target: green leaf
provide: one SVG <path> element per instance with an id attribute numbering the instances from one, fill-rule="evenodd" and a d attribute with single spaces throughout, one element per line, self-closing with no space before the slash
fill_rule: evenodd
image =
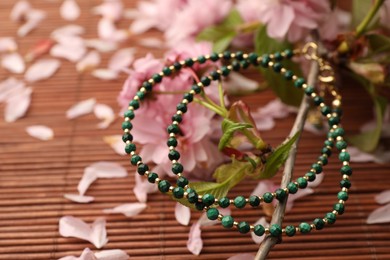
<path id="1" fill-rule="evenodd" d="M 267 159 L 263 170 L 260 174 L 260 178 L 265 179 L 272 178 L 278 171 L 280 167 L 284 164 L 288 157 L 291 148 L 299 136 L 300 132 L 297 132 L 293 137 L 287 140 L 275 149 L 275 150 Z"/>
<path id="2" fill-rule="evenodd" d="M 221 150 L 228 145 L 231 140 L 232 139 L 235 132 L 250 128 L 254 128 L 253 127 L 251 124 L 243 123 L 237 123 L 225 118 L 222 122 L 222 128 L 223 134 L 220 140 L 218 145 L 218 149 Z"/>
<path id="3" fill-rule="evenodd" d="M 347 139 L 350 142 L 355 146 L 361 150 L 365 152 L 373 152 L 376 148 L 379 142 L 381 134 L 383 123 L 383 119 L 385 111 L 387 106 L 388 101 L 385 97 L 379 96 L 376 92 L 375 87 L 372 83 L 361 76 L 354 74 L 350 73 L 368 92 L 373 100 L 375 111 L 376 116 L 377 124 L 376 128 L 370 131 L 368 131 L 352 136 L 348 136 Z"/>
<path id="4" fill-rule="evenodd" d="M 386 35 L 374 34 L 367 34 L 366 37 L 369 43 L 372 54 L 378 54 L 382 53 L 387 54 L 390 50 L 390 37 L 384 36 Z"/>
<path id="5" fill-rule="evenodd" d="M 303 95 L 302 91 L 294 87 L 291 81 L 287 82 L 281 75 L 276 73 L 270 69 L 259 68 L 261 72 L 268 84 L 268 85 L 283 102 L 289 105 L 298 106 L 301 102 Z M 255 37 L 255 47 L 256 53 L 260 55 L 272 53 L 278 51 L 282 51 L 288 49 L 292 47 L 290 43 L 284 42 L 280 42 L 273 39 L 268 36 L 266 30 L 266 26 L 261 26 L 257 31 Z M 298 76 L 302 75 L 298 65 L 290 60 L 286 60 L 288 61 L 283 62 L 287 68 L 293 71 Z"/>
<path id="6" fill-rule="evenodd" d="M 352 22 L 352 27 L 355 28 L 362 22 L 364 18 L 367 14 L 370 9 L 371 9 L 373 1 L 369 0 L 353 0 L 352 11 L 352 19 L 351 24 Z"/>
<path id="7" fill-rule="evenodd" d="M 236 27 L 241 24 L 243 21 L 238 11 L 233 9 L 223 21 L 219 24 L 215 26 L 208 27 L 198 34 L 196 38 L 197 41 L 206 41 L 213 42 L 213 51 L 217 52 L 221 52 L 225 50 L 230 44 L 232 40 L 236 37 L 237 33 Z"/>

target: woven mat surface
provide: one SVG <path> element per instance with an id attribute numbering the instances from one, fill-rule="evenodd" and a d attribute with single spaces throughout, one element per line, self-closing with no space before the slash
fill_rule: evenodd
<path id="1" fill-rule="evenodd" d="M 65 118 L 65 111 L 76 102 L 92 97 L 119 110 L 116 99 L 124 78 L 108 82 L 98 80 L 87 74 L 77 75 L 73 64 L 63 61 L 61 68 L 51 79 L 31 84 L 34 89 L 32 103 L 27 115 L 14 123 L 6 123 L 0 118 L 0 259 L 57 259 L 66 255 L 79 255 L 84 248 L 94 246 L 78 239 L 61 237 L 58 232 L 58 219 L 65 215 L 72 215 L 90 223 L 99 216 L 106 217 L 109 242 L 104 249 L 120 248 L 127 251 L 132 259 L 225 259 L 237 253 L 255 253 L 258 247 L 248 235 L 240 235 L 236 231 L 224 230 L 220 225 L 203 228 L 202 234 L 204 245 L 201 255 L 197 257 L 190 254 L 185 247 L 190 227 L 182 226 L 176 222 L 174 215 L 174 203 L 161 194 L 151 195 L 147 210 L 131 219 L 121 215 L 106 215 L 101 211 L 123 203 L 137 202 L 132 190 L 134 183 L 133 174 L 124 179 L 101 179 L 95 182 L 88 191 L 88 195 L 95 196 L 95 202 L 86 205 L 73 203 L 63 198 L 64 193 L 76 193 L 76 188 L 86 166 L 97 161 L 111 161 L 120 163 L 133 173 L 126 157 L 118 156 L 103 140 L 103 136 L 121 134 L 119 119 L 106 130 L 96 130 L 97 119 L 91 114 L 71 121 Z M 379 206 L 373 201 L 376 194 L 390 187 L 390 165 L 381 165 L 370 163 L 354 164 L 353 184 L 345 214 L 338 218 L 336 223 L 319 232 L 284 239 L 282 244 L 278 244 L 270 254 L 270 259 L 390 259 L 390 225 L 366 225 L 365 221 L 369 213 Z M 315 189 L 315 193 L 296 202 L 293 209 L 285 218 L 285 224 L 296 224 L 302 221 L 310 221 L 329 212 L 336 201 L 340 177 L 338 160 L 332 159 L 326 169 L 323 183 Z M 39 40 L 47 38 L 52 30 L 67 23 L 59 17 L 58 8 L 60 1 L 37 1 L 31 1 L 33 6 L 48 11 L 48 16 L 42 25 L 26 37 L 18 39 L 21 54 Z M 345 125 L 350 132 L 356 132 L 360 124 L 370 119 L 371 109 L 365 93 L 346 85 L 344 92 L 346 106 Z M 304 174 L 319 152 L 323 138 L 305 132 L 299 148 L 299 153 L 295 168 L 295 176 Z M 76 22 L 86 28 L 86 37 L 96 37 L 97 16 L 90 16 L 90 9 L 101 2 L 97 0 L 84 0 L 79 2 L 84 13 Z M 9 20 L 8 16 L 15 0 L 0 0 L 1 36 L 15 36 L 18 25 Z M 278 120 L 275 130 L 263 132 L 264 139 L 276 146 L 287 135 L 294 119 L 292 115 L 286 119 Z M 52 127 L 55 132 L 55 139 L 45 142 L 36 140 L 26 134 L 25 126 L 40 124 Z M 244 98 L 254 108 L 263 105 L 274 98 L 273 93 L 265 92 Z M 246 209 L 232 212 L 239 219 L 245 219 L 253 223 L 263 214 L 261 210 Z M 245 181 L 232 191 L 230 195 L 249 194 L 257 183 Z M 149 52 L 161 57 L 161 51 L 138 47 L 137 58 Z M 137 47 L 137 40 L 144 36 L 132 36 L 125 45 Z M 0 68 L 0 80 L 7 78 L 7 73 Z M 136 1 L 125 2 L 128 7 L 136 5 Z M 128 21 L 121 21 L 120 26 L 127 27 Z M 192 223 L 200 214 L 193 213 Z M 146 34 L 147 38 L 156 34 L 152 32 Z M 4 110 L 4 106 L 0 105 L 0 115 Z M 280 176 L 274 180 L 279 182 Z"/>

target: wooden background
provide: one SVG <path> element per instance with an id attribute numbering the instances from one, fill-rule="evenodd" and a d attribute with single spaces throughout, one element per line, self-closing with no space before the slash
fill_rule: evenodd
<path id="1" fill-rule="evenodd" d="M 97 120 L 92 114 L 70 121 L 65 118 L 65 111 L 76 102 L 92 97 L 119 110 L 116 99 L 125 76 L 115 81 L 105 82 L 98 80 L 87 74 L 77 75 L 73 64 L 63 60 L 61 68 L 51 79 L 31 84 L 34 89 L 31 107 L 25 117 L 13 123 L 6 123 L 0 118 L 0 259 L 57 259 L 66 255 L 79 255 L 84 248 L 94 246 L 78 239 L 60 237 L 58 231 L 58 219 L 65 215 L 73 215 L 90 223 L 99 216 L 106 217 L 109 242 L 103 249 L 122 249 L 127 251 L 132 259 L 224 259 L 239 253 L 255 253 L 258 247 L 248 235 L 240 235 L 237 231 L 224 230 L 220 225 L 203 228 L 202 234 L 204 245 L 201 255 L 197 257 L 190 254 L 186 247 L 189 228 L 178 224 L 174 217 L 174 203 L 161 194 L 151 195 L 147 210 L 131 219 L 121 215 L 105 215 L 101 210 L 129 202 L 137 202 L 132 190 L 134 184 L 133 169 L 126 158 L 116 154 L 103 141 L 103 136 L 120 134 L 120 118 L 106 130 L 96 130 Z M 390 259 L 390 224 L 376 225 L 366 225 L 365 221 L 369 213 L 379 206 L 374 201 L 374 195 L 390 187 L 390 164 L 382 165 L 370 163 L 353 163 L 354 172 L 351 191 L 345 214 L 338 218 L 336 224 L 318 232 L 284 239 L 270 254 L 270 259 Z M 294 209 L 286 217 L 285 224 L 295 224 L 301 221 L 310 221 L 316 217 L 321 217 L 331 209 L 336 200 L 340 176 L 338 172 L 339 163 L 332 159 L 325 169 L 324 183 L 315 190 L 315 194 L 304 198 L 295 203 Z M 95 202 L 86 205 L 73 203 L 63 198 L 63 193 L 74 193 L 85 167 L 92 163 L 103 160 L 118 162 L 127 167 L 131 175 L 125 179 L 102 179 L 95 182 L 88 191 L 87 195 L 95 196 Z M 346 102 L 344 124 L 349 133 L 356 132 L 360 124 L 370 119 L 372 110 L 364 92 L 355 89 L 353 85 L 347 83 L 343 91 Z M 58 8 L 60 1 L 37 1 L 31 1 L 34 7 L 48 11 L 48 16 L 39 28 L 26 37 L 17 39 L 22 54 L 39 40 L 47 38 L 51 31 L 67 23 L 59 17 Z M 295 176 L 304 174 L 319 152 L 323 138 L 306 132 L 300 146 Z M 97 0 L 78 1 L 82 8 L 82 16 L 75 22 L 87 28 L 86 38 L 96 37 L 96 25 L 98 17 L 90 15 L 90 9 L 101 2 Z M 16 0 L 0 0 L 1 36 L 15 36 L 18 25 L 9 20 L 8 14 Z M 263 133 L 265 140 L 275 145 L 287 135 L 294 119 L 290 117 L 277 122 L 277 126 L 274 130 Z M 53 128 L 55 132 L 55 139 L 45 142 L 36 140 L 26 134 L 25 127 L 34 124 L 43 124 Z M 156 36 L 156 31 L 140 36 L 133 36 L 124 45 L 138 48 L 137 58 L 150 52 L 161 58 L 161 51 L 137 46 L 137 41 L 143 37 Z M 253 107 L 262 106 L 275 97 L 269 91 L 247 97 L 246 101 Z M 233 211 L 233 215 L 254 222 L 262 215 L 260 210 L 247 209 L 239 211 Z M 232 196 L 239 194 L 249 194 L 257 184 L 250 181 L 246 181 L 231 192 Z M 9 75 L 0 68 L 0 81 Z M 136 1 L 125 1 L 128 7 L 136 6 Z M 130 21 L 122 20 L 120 26 L 126 27 Z M 194 212 L 191 224 L 200 215 Z M 4 110 L 4 106 L 0 104 L 0 115 Z"/>

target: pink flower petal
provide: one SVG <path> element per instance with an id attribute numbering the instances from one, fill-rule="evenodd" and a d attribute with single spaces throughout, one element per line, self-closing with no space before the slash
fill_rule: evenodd
<path id="1" fill-rule="evenodd" d="M 114 25 L 114 21 L 111 20 L 106 18 L 103 18 L 99 20 L 98 25 L 98 32 L 99 38 L 103 39 L 104 40 L 109 40 L 116 31 L 117 30 L 115 24 Z"/>
<path id="2" fill-rule="evenodd" d="M 96 174 L 96 172 L 89 170 L 88 171 L 87 168 L 84 171 L 84 173 L 81 180 L 80 181 L 77 188 L 79 192 L 80 195 L 84 195 L 87 190 L 92 183 L 98 178 Z"/>
<path id="3" fill-rule="evenodd" d="M 61 64 L 59 60 L 53 59 L 42 59 L 40 60 L 39 60 L 29 67 L 25 74 L 25 79 L 26 81 L 33 82 L 46 79 L 51 77 L 59 68 Z"/>
<path id="4" fill-rule="evenodd" d="M 228 79 L 223 85 L 226 90 L 230 93 L 238 93 L 241 91 L 246 91 L 248 92 L 256 90 L 259 86 L 258 82 L 248 78 L 239 73 L 235 72 L 231 72 Z"/>
<path id="5" fill-rule="evenodd" d="M 130 258 L 126 252 L 122 250 L 118 249 L 114 249 L 110 250 L 105 250 L 95 253 L 95 258 L 96 256 L 97 260 L 126 260 L 130 259 Z"/>
<path id="6" fill-rule="evenodd" d="M 121 178 L 129 176 L 125 168 L 119 164 L 114 162 L 110 162 L 100 161 L 102 162 L 97 162 L 92 164 L 86 168 L 87 171 L 91 171 L 95 173 L 98 178 Z"/>
<path id="7" fill-rule="evenodd" d="M 261 180 L 263 181 L 259 181 L 258 184 L 252 192 L 251 195 L 254 195 L 261 196 L 266 192 L 273 191 L 279 187 L 272 182 L 273 181 L 265 180 Z"/>
<path id="8" fill-rule="evenodd" d="M 322 182 L 324 178 L 324 172 L 320 173 L 322 174 L 316 174 L 316 179 L 313 181 L 308 183 L 308 187 L 313 188 L 319 186 Z"/>
<path id="9" fill-rule="evenodd" d="M 191 216 L 191 212 L 190 208 L 187 207 L 178 202 L 177 201 L 175 208 L 175 217 L 178 222 L 182 225 L 186 226 L 189 224 Z"/>
<path id="10" fill-rule="evenodd" d="M 81 35 L 85 33 L 85 28 L 79 25 L 74 24 L 70 24 L 58 28 L 54 30 L 51 34 L 51 37 L 55 39 L 62 36 L 77 36 Z"/>
<path id="11" fill-rule="evenodd" d="M 226 260 L 254 260 L 255 258 L 255 256 L 251 254 L 245 253 L 243 254 L 238 254 L 231 257 Z"/>
<path id="12" fill-rule="evenodd" d="M 310 188 L 307 188 L 303 189 L 299 189 L 297 193 L 293 194 L 290 194 L 287 201 L 286 206 L 286 212 L 290 211 L 293 207 L 294 203 L 294 201 L 300 198 L 304 197 L 313 193 L 314 191 L 314 190 Z"/>
<path id="13" fill-rule="evenodd" d="M 59 259 L 57 260 L 97 260 L 94 253 L 88 248 L 85 248 L 80 256 L 81 257 L 71 256 L 66 256 Z"/>
<path id="14" fill-rule="evenodd" d="M 199 255 L 203 247 L 203 242 L 201 237 L 201 233 L 200 224 L 197 222 L 193 224 L 190 230 L 187 243 L 187 248 L 191 253 L 195 255 Z"/>
<path id="15" fill-rule="evenodd" d="M 50 55 L 54 57 L 67 59 L 68 60 L 72 62 L 76 62 L 80 60 L 85 54 L 87 49 L 83 46 L 75 45 L 69 45 L 57 44 L 52 47 L 50 51 Z"/>
<path id="16" fill-rule="evenodd" d="M 78 72 L 83 72 L 87 70 L 89 70 L 96 67 L 100 64 L 101 60 L 100 55 L 97 51 L 92 50 L 76 64 L 76 68 Z"/>
<path id="17" fill-rule="evenodd" d="M 32 88 L 25 88 L 17 95 L 13 95 L 11 98 L 7 99 L 7 101 L 4 113 L 6 123 L 7 122 L 13 122 L 25 115 L 30 105 L 31 99 Z"/>
<path id="18" fill-rule="evenodd" d="M 33 125 L 26 128 L 26 132 L 31 136 L 41 140 L 45 141 L 53 139 L 54 135 L 54 133 L 52 129 L 46 126 L 42 125 Z"/>
<path id="19" fill-rule="evenodd" d="M 89 98 L 91 99 L 84 100 L 79 102 L 74 105 L 69 109 L 68 109 L 66 113 L 66 117 L 69 119 L 73 119 L 80 116 L 88 114 L 92 112 L 96 103 L 96 100 L 93 98 Z"/>
<path id="20" fill-rule="evenodd" d="M 382 192 L 375 196 L 375 201 L 380 204 L 382 204 L 389 203 L 390 201 L 390 190 L 386 190 Z"/>
<path id="21" fill-rule="evenodd" d="M 106 213 L 110 214 L 113 213 L 119 213 L 123 214 L 127 217 L 132 217 L 137 215 L 143 211 L 147 206 L 147 204 L 143 203 L 126 203 L 128 204 L 123 204 L 111 209 L 104 209 L 103 212 Z"/>
<path id="22" fill-rule="evenodd" d="M 92 76 L 93 76 L 99 79 L 106 80 L 114 80 L 118 78 L 118 72 L 108 69 L 97 69 L 92 72 Z"/>
<path id="23" fill-rule="evenodd" d="M 92 196 L 85 196 L 77 194 L 64 194 L 64 196 L 65 198 L 74 202 L 81 203 L 88 203 L 94 201 L 94 197 Z"/>
<path id="24" fill-rule="evenodd" d="M 19 53 L 12 53 L 3 56 L 1 62 L 2 67 L 8 70 L 13 73 L 19 74 L 24 72 L 25 68 L 25 64 L 23 59 Z"/>
<path id="25" fill-rule="evenodd" d="M 87 47 L 95 49 L 100 52 L 104 53 L 113 51 L 117 49 L 117 43 L 110 41 L 98 39 L 90 39 L 85 41 L 86 48 Z"/>
<path id="26" fill-rule="evenodd" d="M 386 223 L 390 222 L 390 204 L 387 204 L 387 205 L 377 208 L 377 209 L 370 213 L 366 221 L 367 224 L 371 224 Z"/>
<path id="27" fill-rule="evenodd" d="M 124 11 L 122 2 L 120 1 L 106 1 L 101 4 L 102 5 L 97 6 L 92 9 L 93 14 L 100 15 L 105 18 L 108 19 L 115 21 L 119 20 L 122 16 L 123 11 Z"/>
<path id="28" fill-rule="evenodd" d="M 108 65 L 108 69 L 115 71 L 120 71 L 124 68 L 127 68 L 131 64 L 134 59 L 134 55 L 135 49 L 133 48 L 126 48 L 124 49 L 118 50 L 111 58 L 109 61 Z"/>
<path id="29" fill-rule="evenodd" d="M 22 94 L 25 89 L 25 83 L 12 77 L 10 77 L 5 80 L 0 82 L 0 102 L 2 102 L 16 95 Z"/>
<path id="30" fill-rule="evenodd" d="M 17 32 L 17 34 L 19 37 L 23 37 L 25 36 L 39 25 L 39 24 L 46 16 L 46 12 L 42 11 L 43 10 L 31 9 L 31 11 L 30 9 L 26 15 L 26 18 L 27 22 L 20 27 L 19 28 Z"/>
<path id="31" fill-rule="evenodd" d="M 135 176 L 135 186 L 133 190 L 134 193 L 136 197 L 139 202 L 144 203 L 147 201 L 147 196 L 148 194 L 157 192 L 158 189 L 157 186 L 152 184 L 147 181 L 142 179 L 140 175 L 136 173 Z"/>
<path id="32" fill-rule="evenodd" d="M 117 154 L 122 155 L 126 155 L 125 148 L 125 144 L 122 140 L 122 136 L 120 135 L 113 135 L 109 136 L 104 136 L 103 139 L 104 142 L 111 146 L 111 147 Z"/>
<path id="33" fill-rule="evenodd" d="M 106 220 L 103 218 L 97 218 L 93 223 L 91 227 L 90 239 L 89 241 L 97 247 L 95 248 L 102 248 L 108 242 L 106 228 Z"/>
<path id="34" fill-rule="evenodd" d="M 98 126 L 99 129 L 104 129 L 108 127 L 115 119 L 115 115 L 112 108 L 107 105 L 103 104 L 96 104 L 94 107 L 94 113 L 97 118 L 102 120 L 103 121 L 99 123 Z"/>
<path id="35" fill-rule="evenodd" d="M 60 13 L 61 17 L 65 20 L 71 21 L 75 20 L 79 17 L 81 12 L 79 7 L 76 1 L 74 0 L 64 0 L 64 1 L 60 7 Z"/>
<path id="36" fill-rule="evenodd" d="M 14 39 L 10 37 L 0 37 L 0 53 L 3 52 L 12 52 L 17 50 L 18 48 L 16 43 Z"/>
<path id="37" fill-rule="evenodd" d="M 138 40 L 138 44 L 141 46 L 149 48 L 157 49 L 161 49 L 164 48 L 165 44 L 162 40 L 158 38 L 154 38 L 150 37 L 152 38 L 145 38 Z"/>
<path id="38" fill-rule="evenodd" d="M 10 14 L 10 19 L 15 22 L 23 20 L 23 19 L 28 12 L 29 10 L 30 12 L 31 7 L 30 3 L 28 1 L 22 0 L 23 1 L 18 1 L 13 7 Z"/>
<path id="39" fill-rule="evenodd" d="M 257 244 L 259 244 L 264 240 L 265 236 L 266 235 L 261 236 L 257 236 L 257 235 L 253 233 L 255 232 L 251 232 L 251 236 L 253 241 Z M 254 225 L 258 225 L 259 224 L 265 227 L 268 227 L 269 225 L 270 224 L 266 221 L 265 217 L 260 217 L 262 218 L 258 219 Z"/>
<path id="40" fill-rule="evenodd" d="M 362 162 L 360 163 L 367 162 L 374 162 L 375 160 L 375 156 L 372 154 L 366 153 L 359 150 L 358 148 L 354 147 L 349 147 L 348 150 L 351 156 L 351 161 L 354 162 Z"/>

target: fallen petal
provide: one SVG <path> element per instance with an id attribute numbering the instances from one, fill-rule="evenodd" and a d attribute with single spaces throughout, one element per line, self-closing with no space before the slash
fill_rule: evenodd
<path id="1" fill-rule="evenodd" d="M 191 253 L 195 255 L 199 255 L 203 247 L 203 242 L 201 237 L 201 233 L 200 224 L 197 222 L 192 225 L 192 226 L 189 233 L 188 238 L 187 244 L 187 248 Z"/>
<path id="2" fill-rule="evenodd" d="M 253 195 L 262 196 L 265 192 L 272 191 L 278 188 L 279 187 L 272 182 L 273 181 L 265 180 L 261 180 L 263 181 L 259 181 L 258 184 L 252 192 L 251 195 Z"/>
<path id="3" fill-rule="evenodd" d="M 28 12 L 31 8 L 30 2 L 22 0 L 24 1 L 18 1 L 13 7 L 10 14 L 10 19 L 15 22 L 23 20 L 23 19 Z"/>
<path id="4" fill-rule="evenodd" d="M 386 190 L 384 191 L 379 194 L 375 196 L 375 201 L 380 204 L 385 204 L 390 202 L 390 190 Z"/>
<path id="5" fill-rule="evenodd" d="M 125 148 L 125 144 L 122 139 L 122 136 L 120 135 L 113 135 L 109 136 L 104 136 L 103 139 L 104 142 L 111 146 L 111 147 L 117 154 L 122 155 L 126 155 Z"/>
<path id="6" fill-rule="evenodd" d="M 106 221 L 104 218 L 100 217 L 95 220 L 91 227 L 91 232 L 90 234 L 89 241 L 95 245 L 95 247 L 99 249 L 103 247 L 108 241 L 106 229 Z"/>
<path id="7" fill-rule="evenodd" d="M 314 191 L 314 190 L 310 188 L 307 188 L 303 189 L 299 189 L 297 193 L 293 194 L 290 194 L 287 201 L 286 206 L 286 212 L 290 211 L 293 207 L 294 203 L 294 201 L 300 198 L 304 197 L 313 193 Z"/>
<path id="8" fill-rule="evenodd" d="M 186 226 L 189 224 L 191 216 L 191 213 L 190 208 L 185 206 L 178 202 L 177 201 L 175 208 L 175 217 L 178 222 L 183 225 Z"/>
<path id="9" fill-rule="evenodd" d="M 86 223 L 80 219 L 72 216 L 63 216 L 59 221 L 59 232 L 61 236 L 66 237 L 74 237 L 89 241 L 91 232 L 91 226 Z"/>
<path id="10" fill-rule="evenodd" d="M 61 64 L 59 60 L 53 59 L 43 59 L 39 60 L 29 67 L 24 76 L 26 81 L 33 82 L 46 79 L 51 77 L 59 68 Z"/>
<path id="11" fill-rule="evenodd" d="M 103 18 L 99 20 L 98 25 L 98 37 L 104 40 L 109 40 L 115 32 L 117 30 L 115 24 L 114 25 L 114 21 L 111 20 L 106 18 Z"/>
<path id="12" fill-rule="evenodd" d="M 74 0 L 64 0 L 64 1 L 60 7 L 60 13 L 61 17 L 65 20 L 71 21 L 75 20 L 79 17 L 81 12 L 79 7 L 76 1 Z"/>
<path id="13" fill-rule="evenodd" d="M 92 10 L 93 14 L 98 15 L 100 15 L 105 18 L 108 19 L 115 21 L 119 20 L 121 18 L 123 11 L 123 5 L 121 1 L 106 1 L 100 5 L 93 8 Z"/>
<path id="14" fill-rule="evenodd" d="M 42 11 L 43 10 L 32 9 L 26 14 L 26 18 L 27 22 L 18 28 L 17 34 L 19 37 L 23 37 L 25 36 L 39 25 L 39 24 L 46 16 L 46 12 Z"/>
<path id="15" fill-rule="evenodd" d="M 124 68 L 127 68 L 131 64 L 134 59 L 134 55 L 135 49 L 133 48 L 126 48 L 124 49 L 118 50 L 111 58 L 109 61 L 108 65 L 108 69 L 115 71 L 120 71 Z"/>
<path id="16" fill-rule="evenodd" d="M 43 55 L 49 52 L 51 48 L 54 44 L 54 41 L 51 39 L 40 40 L 36 45 L 34 45 L 32 49 L 29 50 L 25 56 L 25 60 L 28 62 L 30 62 Z"/>
<path id="17" fill-rule="evenodd" d="M 254 260 L 255 258 L 255 256 L 251 254 L 243 253 L 245 254 L 238 254 L 231 257 L 226 260 Z"/>
<path id="18" fill-rule="evenodd" d="M 54 57 L 67 59 L 68 60 L 72 62 L 76 62 L 80 60 L 85 54 L 87 49 L 83 46 L 77 45 L 71 45 L 55 44 L 50 50 L 50 55 Z"/>
<path id="19" fill-rule="evenodd" d="M 115 119 L 115 115 L 113 109 L 107 105 L 103 104 L 96 104 L 94 107 L 94 113 L 97 118 L 103 121 L 99 123 L 98 126 L 99 129 L 104 129 L 108 127 Z"/>
<path id="20" fill-rule="evenodd" d="M 92 164 L 86 168 L 86 170 L 94 172 L 98 178 L 122 178 L 127 176 L 128 174 L 125 168 L 119 164 L 114 162 L 107 162 L 103 161 L 101 162 L 97 162 Z"/>
<path id="21" fill-rule="evenodd" d="M 45 141 L 53 139 L 54 135 L 54 133 L 52 129 L 46 126 L 42 125 L 34 125 L 26 128 L 26 132 L 31 136 L 41 140 Z"/>
<path id="22" fill-rule="evenodd" d="M 113 51 L 117 49 L 117 43 L 110 41 L 103 40 L 99 39 L 88 39 L 90 40 L 85 40 L 85 43 L 86 47 L 93 48 L 100 52 L 104 53 L 105 52 L 109 52 Z"/>
<path id="23" fill-rule="evenodd" d="M 134 193 L 138 201 L 144 203 L 148 200 L 147 199 L 148 194 L 157 192 L 158 189 L 157 186 L 152 184 L 145 180 L 142 180 L 142 179 L 139 174 L 136 173 L 135 176 L 135 186 L 133 190 Z"/>
<path id="24" fill-rule="evenodd" d="M 0 83 L 0 102 L 2 102 L 14 96 L 21 95 L 25 90 L 25 86 L 24 82 L 12 77 L 9 77 Z"/>
<path id="25" fill-rule="evenodd" d="M 390 222 L 390 204 L 387 204 L 387 205 L 377 208 L 377 209 L 370 213 L 366 221 L 367 224 L 372 224 L 385 223 Z"/>
<path id="26" fill-rule="evenodd" d="M 83 72 L 92 69 L 96 67 L 100 64 L 101 60 L 100 54 L 96 51 L 92 50 L 76 64 L 76 68 L 78 72 Z"/>
<path id="27" fill-rule="evenodd" d="M 10 37 L 0 37 L 0 53 L 3 52 L 12 52 L 17 50 L 18 48 L 16 43 L 14 39 Z"/>
<path id="28" fill-rule="evenodd" d="M 118 75 L 119 74 L 115 71 L 108 69 L 97 69 L 92 72 L 92 74 L 93 76 L 99 79 L 106 80 L 113 80 L 117 79 Z"/>
<path id="29" fill-rule="evenodd" d="M 13 122 L 25 115 L 29 107 L 31 102 L 31 98 L 32 88 L 25 88 L 21 93 L 17 95 L 13 95 L 11 98 L 7 99 L 5 110 L 4 114 L 6 123 L 7 122 Z"/>
<path id="30" fill-rule="evenodd" d="M 322 174 L 316 174 L 316 179 L 313 181 L 308 183 L 308 187 L 313 188 L 318 186 L 322 183 L 324 176 L 324 172 L 320 173 Z"/>
<path id="31" fill-rule="evenodd" d="M 19 53 L 10 53 L 12 54 L 7 54 L 2 57 L 1 63 L 2 67 L 13 73 L 19 74 L 24 72 L 25 68 L 25 64 L 23 59 Z"/>
<path id="32" fill-rule="evenodd" d="M 85 248 L 80 256 L 81 257 L 71 256 L 66 256 L 59 259 L 57 260 L 97 260 L 94 253 L 88 248 Z"/>
<path id="33" fill-rule="evenodd" d="M 81 35 L 85 33 L 85 28 L 79 25 L 73 24 L 69 24 L 71 25 L 66 25 L 56 29 L 51 33 L 51 37 L 56 38 L 62 36 L 77 36 Z"/>
<path id="34" fill-rule="evenodd" d="M 81 203 L 88 203 L 94 201 L 94 197 L 92 196 L 85 196 L 77 194 L 64 194 L 64 198 L 65 198 L 74 202 Z"/>
<path id="35" fill-rule="evenodd" d="M 98 178 L 95 172 L 90 170 L 89 171 L 87 167 L 84 171 L 84 173 L 78 185 L 78 190 L 80 195 L 84 195 L 87 190 L 92 183 Z"/>
<path id="36" fill-rule="evenodd" d="M 110 214 L 115 213 L 119 213 L 123 214 L 127 217 L 132 217 L 137 215 L 143 211 L 147 206 L 147 204 L 143 203 L 126 203 L 128 204 L 123 204 L 111 209 L 104 209 L 103 212 L 106 213 Z"/>
<path id="37" fill-rule="evenodd" d="M 131 258 L 129 256 L 125 251 L 117 249 L 113 249 L 111 250 L 105 250 L 95 253 L 95 258 L 96 256 L 97 260 L 127 260 Z"/>
<path id="38" fill-rule="evenodd" d="M 351 156 L 351 161 L 354 162 L 361 162 L 359 163 L 368 162 L 374 162 L 376 159 L 374 155 L 360 151 L 358 148 L 354 147 L 349 147 L 348 150 Z"/>
<path id="39" fill-rule="evenodd" d="M 159 49 L 164 48 L 165 43 L 158 38 L 142 38 L 144 39 L 140 39 L 138 42 L 139 45 L 144 47 L 151 48 Z"/>
<path id="40" fill-rule="evenodd" d="M 96 100 L 93 98 L 89 98 L 91 99 L 84 100 L 79 102 L 74 105 L 69 109 L 68 109 L 66 113 L 66 117 L 69 119 L 73 119 L 77 117 L 91 113 L 92 113 L 93 110 L 96 103 Z"/>
<path id="41" fill-rule="evenodd" d="M 258 82 L 248 78 L 239 73 L 235 72 L 231 72 L 227 81 L 225 81 L 223 85 L 226 90 L 230 93 L 236 93 L 244 91 L 249 92 L 256 90 L 259 86 Z"/>
<path id="42" fill-rule="evenodd" d="M 251 233 L 252 239 L 256 244 L 260 244 L 264 239 L 266 235 L 265 234 L 262 236 L 258 236 L 252 232 Z M 269 225 L 269 224 L 264 217 L 262 217 L 254 224 L 255 226 L 260 224 L 261 225 L 264 227 L 268 227 Z"/>

